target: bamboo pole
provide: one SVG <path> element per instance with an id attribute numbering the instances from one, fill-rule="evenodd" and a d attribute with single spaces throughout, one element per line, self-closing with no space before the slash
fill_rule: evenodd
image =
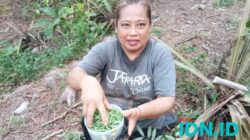
<path id="1" fill-rule="evenodd" d="M 238 90 L 242 91 L 247 92 L 249 91 L 246 86 L 242 85 L 238 83 L 237 83 L 224 79 L 221 78 L 216 76 L 213 81 L 213 83 L 222 85 L 228 87 Z"/>

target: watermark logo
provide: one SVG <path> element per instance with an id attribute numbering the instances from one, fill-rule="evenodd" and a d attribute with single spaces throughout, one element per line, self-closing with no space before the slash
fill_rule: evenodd
<path id="1" fill-rule="evenodd" d="M 206 122 L 202 122 L 199 124 L 199 128 L 195 123 L 191 122 L 181 122 L 180 125 L 180 136 L 184 136 L 184 135 L 192 137 L 196 135 L 198 132 L 200 137 L 204 136 L 206 133 L 209 136 L 215 136 L 213 137 L 222 136 L 234 136 L 238 133 L 239 129 L 237 124 L 233 122 L 220 122 L 219 125 L 219 133 L 215 132 L 213 132 L 214 127 L 213 122 L 209 122 L 205 123 Z"/>

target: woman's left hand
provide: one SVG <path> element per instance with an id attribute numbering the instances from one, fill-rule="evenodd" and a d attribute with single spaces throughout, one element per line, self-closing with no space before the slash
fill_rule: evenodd
<path id="1" fill-rule="evenodd" d="M 141 112 L 140 112 L 139 108 L 132 108 L 127 110 L 126 110 L 122 112 L 124 117 L 126 117 L 128 120 L 128 134 L 130 137 L 136 125 L 138 119 L 140 119 Z"/>

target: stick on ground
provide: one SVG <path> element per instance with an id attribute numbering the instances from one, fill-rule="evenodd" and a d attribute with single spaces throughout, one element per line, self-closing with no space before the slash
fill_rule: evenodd
<path id="1" fill-rule="evenodd" d="M 70 108 L 70 109 L 64 112 L 59 116 L 49 121 L 42 124 L 42 128 L 43 127 L 48 124 L 52 123 L 58 120 L 63 118 L 69 113 L 71 109 L 75 108 L 80 105 L 81 105 L 81 102 L 77 103 Z"/>
<path id="2" fill-rule="evenodd" d="M 41 140 L 47 140 L 56 135 L 63 132 L 63 129 L 61 129 L 59 130 L 54 132 L 48 135 Z"/>

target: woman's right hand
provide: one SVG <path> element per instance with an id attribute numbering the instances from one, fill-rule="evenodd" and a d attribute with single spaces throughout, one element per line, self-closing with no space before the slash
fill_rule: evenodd
<path id="1" fill-rule="evenodd" d="M 81 86 L 82 92 L 81 99 L 83 106 L 83 114 L 87 121 L 87 123 L 88 127 L 92 127 L 92 123 L 95 110 L 96 110 L 97 108 L 101 115 L 103 124 L 108 124 L 108 117 L 106 109 L 111 109 L 110 105 L 107 100 L 104 93 L 103 89 L 100 84 L 98 80 L 94 77 L 87 75 L 86 76 L 82 82 L 81 80 Z"/>

